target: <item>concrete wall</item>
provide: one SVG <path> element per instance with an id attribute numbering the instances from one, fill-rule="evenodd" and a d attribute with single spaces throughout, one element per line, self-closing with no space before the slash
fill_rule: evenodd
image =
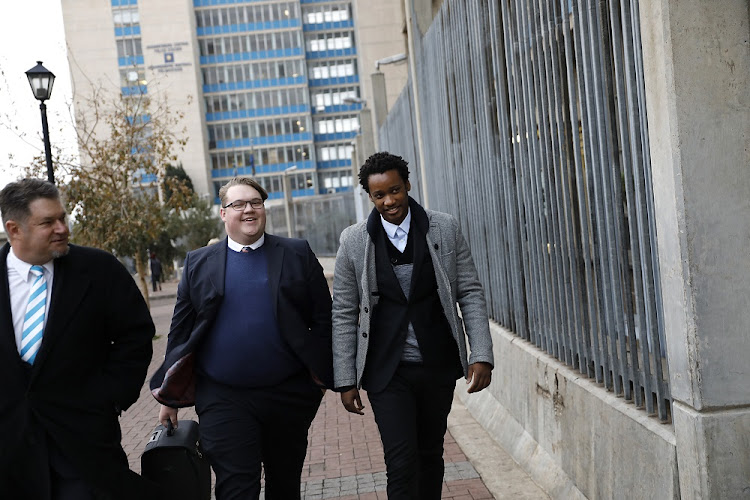
<path id="1" fill-rule="evenodd" d="M 681 487 L 683 498 L 750 498 L 750 337 L 750 253 L 747 246 L 750 241 L 750 4 L 745 0 L 726 0 L 710 3 L 697 0 L 664 0 L 641 3 L 641 19 L 651 155 L 665 324 Z"/>
<path id="2" fill-rule="evenodd" d="M 612 498 L 662 499 L 679 498 L 678 475 L 675 438 L 671 425 L 661 423 L 558 361 L 500 326 L 492 324 L 495 362 L 492 384 L 488 390 L 472 395 L 457 391 L 469 411 L 499 444 L 530 474 L 531 478 L 554 498 L 576 499 L 581 498 L 599 499 Z"/>

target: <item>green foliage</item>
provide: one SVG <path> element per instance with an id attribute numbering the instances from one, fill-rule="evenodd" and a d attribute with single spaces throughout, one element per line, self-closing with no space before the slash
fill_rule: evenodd
<path id="1" fill-rule="evenodd" d="M 102 248 L 122 256 L 134 256 L 138 265 L 145 261 L 148 250 L 168 225 L 170 218 L 189 206 L 192 193 L 181 179 L 165 176 L 165 166 L 176 161 L 175 151 L 184 146 L 186 139 L 178 138 L 173 131 L 178 127 L 182 117 L 171 113 L 166 104 L 152 106 L 148 96 L 119 97 L 109 109 L 99 100 L 91 103 L 95 118 L 95 127 L 88 129 L 85 120 L 78 119 L 79 137 L 85 138 L 79 144 L 83 159 L 82 164 L 71 166 L 69 182 L 62 187 L 68 211 L 75 216 L 74 242 Z M 167 200 L 163 195 L 162 186 L 170 189 L 171 195 Z"/>
<path id="2" fill-rule="evenodd" d="M 194 192 L 194 187 L 191 179 L 185 171 L 181 163 L 176 166 L 171 165 L 167 165 L 165 169 L 165 179 L 173 179 L 177 181 L 182 181 L 187 188 L 192 192 Z M 164 191 L 166 199 L 172 198 L 172 191 L 168 182 L 164 186 Z"/>
<path id="3" fill-rule="evenodd" d="M 212 210 L 212 203 L 207 199 L 196 196 L 192 198 L 191 206 L 187 209 L 182 211 L 179 218 L 175 220 L 173 224 L 174 238 L 177 242 L 176 251 L 181 258 L 189 251 L 205 246 L 211 238 L 219 237 L 223 230 L 223 224 L 218 216 L 215 215 Z"/>

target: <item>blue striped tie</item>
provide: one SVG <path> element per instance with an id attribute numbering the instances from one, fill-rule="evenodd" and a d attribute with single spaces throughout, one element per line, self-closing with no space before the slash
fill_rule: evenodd
<path id="1" fill-rule="evenodd" d="M 41 345 L 44 323 L 47 289 L 46 281 L 44 275 L 44 267 L 35 265 L 30 268 L 34 278 L 31 288 L 29 299 L 24 318 L 21 346 L 21 353 L 22 360 L 32 364 Z"/>

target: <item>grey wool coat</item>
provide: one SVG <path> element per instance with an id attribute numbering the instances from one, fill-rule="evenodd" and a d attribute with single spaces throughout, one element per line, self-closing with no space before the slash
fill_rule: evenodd
<path id="1" fill-rule="evenodd" d="M 340 245 L 336 259 L 333 288 L 333 349 L 334 383 L 335 388 L 355 385 L 360 388 L 366 361 L 372 312 L 378 301 L 375 256 L 375 246 L 367 230 L 366 220 L 346 228 L 340 235 Z M 449 214 L 426 210 L 429 222 L 426 240 L 435 271 L 440 301 L 458 347 L 465 377 L 469 365 L 479 361 L 494 364 L 485 297 L 468 245 L 461 232 L 457 220 Z M 463 320 L 459 317 L 456 304 L 460 305 Z M 471 353 L 468 357 L 466 343 L 467 337 Z"/>

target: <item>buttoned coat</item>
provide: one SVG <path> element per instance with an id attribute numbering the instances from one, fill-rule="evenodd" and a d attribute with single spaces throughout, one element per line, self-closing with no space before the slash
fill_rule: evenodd
<path id="1" fill-rule="evenodd" d="M 367 221 L 362 221 L 345 229 L 340 236 L 340 245 L 336 259 L 333 289 L 333 344 L 334 386 L 338 388 L 349 386 L 360 387 L 367 355 L 372 314 L 379 298 L 376 273 L 375 247 L 367 228 Z M 429 226 L 426 236 L 427 245 L 434 267 L 440 301 L 454 339 L 457 343 L 464 375 L 468 375 L 468 365 L 478 362 L 493 363 L 492 344 L 484 294 L 468 245 L 460 230 L 457 219 L 449 214 L 426 210 Z M 457 303 L 461 309 L 461 318 L 458 313 Z M 470 350 L 467 356 L 467 338 Z"/>

